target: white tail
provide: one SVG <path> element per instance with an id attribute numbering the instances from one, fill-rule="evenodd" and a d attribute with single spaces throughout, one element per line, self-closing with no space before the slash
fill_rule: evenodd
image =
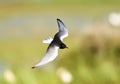
<path id="1" fill-rule="evenodd" d="M 51 37 L 49 37 L 45 39 L 44 38 L 43 43 L 47 43 L 50 44 L 53 40 L 53 38 Z"/>

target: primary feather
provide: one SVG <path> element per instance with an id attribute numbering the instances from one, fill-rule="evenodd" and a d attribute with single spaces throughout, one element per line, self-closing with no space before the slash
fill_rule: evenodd
<path id="1" fill-rule="evenodd" d="M 58 48 L 60 48 L 54 45 L 50 45 L 52 46 L 49 46 L 46 53 L 40 61 L 41 62 L 39 62 L 34 66 L 31 68 L 36 68 L 46 64 L 54 60 L 58 54 Z"/>
<path id="2" fill-rule="evenodd" d="M 57 19 L 58 26 L 59 30 L 58 34 L 61 40 L 62 40 L 66 37 L 68 36 L 68 31 L 63 22 L 59 19 Z"/>

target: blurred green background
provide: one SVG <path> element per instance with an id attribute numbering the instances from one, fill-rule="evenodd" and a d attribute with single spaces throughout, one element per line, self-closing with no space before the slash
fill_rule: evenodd
<path id="1" fill-rule="evenodd" d="M 0 84 L 120 84 L 120 0 L 0 0 Z M 44 54 L 48 45 L 42 43 L 42 40 L 50 36 L 53 37 L 58 30 L 56 21 L 56 17 L 60 19 L 64 22 L 67 27 L 69 31 L 69 37 L 64 40 L 64 44 L 65 42 L 70 49 L 59 50 L 59 56 L 52 62 L 40 68 L 36 69 L 31 69 L 32 66 L 37 63 Z"/>

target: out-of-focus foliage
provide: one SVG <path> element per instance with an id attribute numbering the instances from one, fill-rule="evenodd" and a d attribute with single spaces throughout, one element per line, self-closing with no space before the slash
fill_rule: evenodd
<path id="1" fill-rule="evenodd" d="M 109 22 L 109 15 L 113 14 L 119 15 L 120 9 L 119 0 L 65 0 L 67 1 L 61 0 L 25 0 L 18 1 L 14 0 L 8 1 L 10 0 L 0 0 L 0 11 L 0 84 L 67 84 L 65 83 L 72 84 L 120 84 L 120 28 L 118 20 L 117 26 L 113 25 Z M 55 18 L 60 18 L 65 24 L 69 31 L 69 37 L 64 40 L 65 44 L 69 47 L 69 49 L 59 50 L 59 56 L 52 62 L 38 69 L 30 69 L 44 54 L 48 45 L 41 43 L 43 39 L 50 36 L 53 37 L 56 32 L 58 31 L 56 22 Z M 114 17 L 111 19 L 115 20 Z"/>

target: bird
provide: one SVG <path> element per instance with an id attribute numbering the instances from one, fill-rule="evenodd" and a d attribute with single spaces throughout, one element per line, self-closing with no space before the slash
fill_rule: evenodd
<path id="1" fill-rule="evenodd" d="M 54 36 L 54 38 L 50 37 L 46 38 L 48 39 L 43 40 L 43 43 L 48 43 L 49 45 L 47 49 L 45 54 L 37 64 L 32 67 L 33 69 L 36 68 L 37 68 L 49 63 L 50 62 L 52 62 L 58 55 L 58 49 L 63 49 L 68 48 L 66 44 L 64 42 L 63 44 L 63 39 L 67 37 L 68 37 L 68 30 L 65 25 L 61 20 L 57 18 L 57 20 L 56 18 L 59 30 Z"/>

